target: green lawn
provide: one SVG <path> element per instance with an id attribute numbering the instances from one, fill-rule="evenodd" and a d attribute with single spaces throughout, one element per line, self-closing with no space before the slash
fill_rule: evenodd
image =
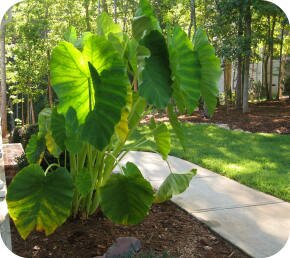
<path id="1" fill-rule="evenodd" d="M 251 187 L 270 194 L 285 200 L 290 201 L 290 136 L 286 135 L 281 135 L 258 133 L 248 133 L 237 131 L 232 131 L 220 128 L 213 125 L 207 125 L 183 123 L 188 141 L 188 150 L 186 156 L 172 131 L 172 144 L 171 155 L 185 159 L 206 168 L 219 173 Z M 130 145 L 135 142 L 141 136 L 148 133 L 148 128 L 143 126 L 135 133 L 131 139 Z M 152 150 L 154 145 L 150 141 L 137 147 L 138 150 Z"/>

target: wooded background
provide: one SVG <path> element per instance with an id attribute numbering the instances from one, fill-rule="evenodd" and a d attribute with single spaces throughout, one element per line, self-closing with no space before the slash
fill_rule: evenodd
<path id="1" fill-rule="evenodd" d="M 215 47 L 217 54 L 222 61 L 222 66 L 224 71 L 220 97 L 221 103 L 234 105 L 243 112 L 248 112 L 249 93 L 252 99 L 279 99 L 284 94 L 289 94 L 290 88 L 290 77 L 287 67 L 290 50 L 289 22 L 281 9 L 269 2 L 257 0 L 150 0 L 154 7 L 162 29 L 166 31 L 167 25 L 180 24 L 191 38 L 197 27 L 203 27 L 207 32 L 210 40 Z M 56 99 L 50 84 L 49 66 L 51 51 L 56 44 L 63 40 L 70 26 L 74 26 L 80 35 L 87 31 L 96 32 L 96 18 L 102 12 L 108 12 L 114 19 L 130 36 L 131 30 L 131 23 L 138 4 L 136 0 L 27 0 L 16 5 L 10 9 L 2 21 L 0 37 L 1 103 L 2 131 L 4 136 L 17 125 L 33 124 L 37 122 L 37 115 L 41 109 L 47 106 L 53 106 Z M 275 66 L 277 77 L 276 94 L 273 94 L 273 73 Z M 254 80 L 254 68 L 260 65 L 261 74 L 259 79 Z"/>

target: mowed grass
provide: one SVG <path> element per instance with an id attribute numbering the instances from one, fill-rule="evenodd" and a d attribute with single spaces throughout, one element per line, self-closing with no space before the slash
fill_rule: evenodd
<path id="1" fill-rule="evenodd" d="M 187 153 L 185 154 L 182 149 L 178 140 L 171 129 L 171 155 L 182 158 L 218 173 L 233 179 L 241 183 L 256 189 L 270 194 L 287 201 L 290 201 L 290 135 L 282 135 L 258 133 L 249 133 L 238 131 L 227 130 L 213 125 L 204 125 L 200 124 L 184 123 L 183 125 L 187 139 Z M 148 127 L 142 125 L 132 137 L 129 145 L 136 143 L 140 138 L 146 134 L 150 134 Z M 152 140 L 136 147 L 139 150 L 151 151 L 155 149 Z"/>

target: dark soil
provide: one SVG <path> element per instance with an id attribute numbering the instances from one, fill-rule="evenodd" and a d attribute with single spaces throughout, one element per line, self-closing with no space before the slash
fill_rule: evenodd
<path id="1" fill-rule="evenodd" d="M 255 103 L 249 103 L 249 113 L 243 114 L 241 110 L 238 110 L 232 105 L 228 107 L 224 106 L 219 106 L 216 110 L 212 118 L 205 118 L 202 112 L 196 111 L 191 115 L 183 115 L 179 117 L 179 120 L 197 123 L 211 123 L 226 124 L 232 129 L 241 129 L 245 131 L 256 132 L 272 133 L 283 134 L 290 134 L 290 99 L 284 99 L 279 101 L 266 101 L 254 104 Z M 168 120 L 164 114 L 158 114 L 156 118 L 164 121 Z M 144 121 L 146 123 L 148 119 Z"/>
<path id="2" fill-rule="evenodd" d="M 11 224 L 13 253 L 25 257 L 77 257 L 86 258 L 99 256 L 104 254 L 108 247 L 119 237 L 129 236 L 136 237 L 141 241 L 143 248 L 141 253 L 154 252 L 158 258 L 158 255 L 165 255 L 162 257 L 181 257 L 185 258 L 198 257 L 216 258 L 229 257 L 238 257 L 240 258 L 249 257 L 240 250 L 213 232 L 205 225 L 187 213 L 171 202 L 167 202 L 162 204 L 153 206 L 149 215 L 140 225 L 134 226 L 123 226 L 115 225 L 100 214 L 92 216 L 87 221 L 73 220 L 68 221 L 53 234 L 46 238 L 44 234 L 35 232 L 30 235 L 26 241 L 22 240 L 12 222 Z"/>

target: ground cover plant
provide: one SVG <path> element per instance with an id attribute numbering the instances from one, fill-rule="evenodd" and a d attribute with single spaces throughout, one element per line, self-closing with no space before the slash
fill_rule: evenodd
<path id="1" fill-rule="evenodd" d="M 186 123 L 183 123 L 183 126 L 188 147 L 186 153 L 184 153 L 178 142 L 172 136 L 171 155 L 182 158 L 238 181 L 253 188 L 273 195 L 290 202 L 290 189 L 289 185 L 290 179 L 290 161 L 289 157 L 290 149 L 290 139 L 288 135 L 283 135 L 264 133 L 251 133 L 224 129 L 214 125 Z M 136 142 L 139 137 L 148 134 L 149 127 L 143 126 L 133 135 L 129 144 Z M 152 140 L 149 137 L 148 140 L 136 149 L 150 151 L 155 150 Z M 169 128 L 171 136 L 174 132 Z"/>
<path id="2" fill-rule="evenodd" d="M 115 223 L 124 224 L 137 224 L 144 219 L 153 203 L 160 203 L 185 190 L 196 171 L 179 174 L 171 173 L 157 192 L 154 192 L 149 182 L 145 180 L 136 165 L 128 162 L 124 168 L 119 165 L 119 161 L 130 149 L 125 143 L 135 130 L 147 109 L 153 106 L 159 109 L 168 111 L 171 125 L 182 146 L 186 149 L 185 140 L 182 129 L 177 120 L 174 105 L 181 111 L 192 112 L 197 106 L 201 95 L 209 112 L 212 113 L 216 105 L 218 91 L 216 85 L 220 75 L 220 63 L 203 29 L 198 29 L 191 41 L 179 26 L 168 28 L 166 34 L 162 33 L 158 22 L 151 7 L 147 1 L 141 0 L 132 25 L 132 39 L 105 13 L 99 16 L 97 34 L 84 33 L 80 38 L 72 27 L 65 36 L 66 40 L 53 49 L 50 66 L 52 86 L 58 97 L 58 105 L 54 108 L 47 108 L 41 111 L 38 118 L 39 132 L 31 137 L 26 149 L 27 159 L 30 164 L 19 172 L 9 186 L 7 196 L 8 211 L 20 234 L 24 239 L 35 229 L 48 235 L 52 233 L 70 217 L 81 217 L 85 219 L 100 208 L 105 215 Z M 157 123 L 152 119 L 150 125 L 150 133 L 154 139 L 157 150 L 165 161 L 170 150 L 171 137 L 166 124 Z M 51 164 L 45 170 L 40 166 L 46 148 L 56 159 L 64 154 L 64 166 L 59 162 Z M 136 143 L 137 147 L 145 140 L 141 136 Z M 116 166 L 120 173 L 112 173 Z"/>

